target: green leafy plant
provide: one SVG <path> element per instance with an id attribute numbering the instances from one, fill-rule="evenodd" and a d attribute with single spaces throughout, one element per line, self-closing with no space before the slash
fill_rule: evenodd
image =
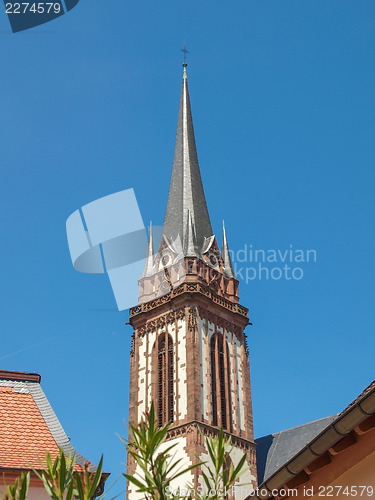
<path id="1" fill-rule="evenodd" d="M 5 493 L 3 495 L 3 500 L 26 500 L 27 498 L 28 491 L 30 480 L 30 473 L 22 474 L 20 478 L 17 478 L 12 486 L 7 486 Z"/>
<path id="2" fill-rule="evenodd" d="M 175 459 L 171 452 L 176 447 L 176 443 L 164 449 L 160 449 L 166 440 L 168 431 L 170 427 L 169 423 L 159 428 L 157 419 L 155 413 L 154 405 L 152 402 L 150 411 L 146 413 L 144 418 L 137 427 L 130 425 L 128 441 L 119 436 L 126 446 L 128 452 L 134 460 L 140 472 L 136 472 L 132 475 L 128 474 L 124 474 L 125 478 L 131 483 L 136 486 L 138 492 L 144 493 L 146 500 L 163 500 L 169 498 L 178 499 L 183 497 L 177 496 L 171 496 L 166 493 L 172 481 L 202 464 L 199 462 L 186 468 L 182 468 L 180 463 L 182 459 Z"/>
<path id="3" fill-rule="evenodd" d="M 89 500 L 96 496 L 96 492 L 99 487 L 102 476 L 102 468 L 103 456 L 101 458 L 95 473 L 91 472 L 89 467 L 89 463 L 85 463 L 83 470 L 75 470 L 75 457 L 69 454 L 67 458 L 61 448 L 59 454 L 53 462 L 50 453 L 46 453 L 46 468 L 39 459 L 42 467 L 39 471 L 32 469 L 43 483 L 45 489 L 52 500 L 72 500 L 72 498 L 79 500 Z M 99 500 L 105 496 L 103 494 Z"/>
<path id="4" fill-rule="evenodd" d="M 237 465 L 233 464 L 230 458 L 230 454 L 233 448 L 231 445 L 231 437 L 226 438 L 222 427 L 219 434 L 215 436 L 210 436 L 205 438 L 205 445 L 211 462 L 203 464 L 202 471 L 202 476 L 204 480 L 205 486 L 203 494 L 196 493 L 196 497 L 200 500 L 219 500 L 227 498 L 229 493 L 237 480 L 246 470 L 244 466 L 246 461 L 246 453 L 242 456 Z"/>
<path id="5" fill-rule="evenodd" d="M 74 495 L 77 500 L 89 500 L 94 497 L 99 487 L 102 476 L 102 468 L 103 456 L 102 456 L 97 467 L 95 474 L 89 471 L 89 464 L 85 462 L 85 468 L 83 472 L 77 472 L 73 478 L 75 487 L 74 490 Z M 99 499 L 104 498 L 104 493 Z"/>
<path id="6" fill-rule="evenodd" d="M 209 463 L 204 463 L 199 461 L 197 456 L 197 463 L 185 468 L 181 464 L 182 459 L 174 459 L 173 450 L 178 444 L 167 445 L 166 439 L 170 427 L 169 423 L 159 428 L 153 403 L 150 410 L 137 427 L 131 425 L 129 431 L 129 440 L 119 437 L 125 444 L 128 452 L 133 458 L 138 469 L 134 474 L 124 474 L 125 478 L 136 487 L 138 492 L 143 493 L 145 500 L 164 500 L 169 499 L 190 500 L 192 491 L 198 500 L 220 500 L 228 498 L 228 493 L 234 485 L 237 480 L 245 471 L 246 453 L 235 466 L 230 459 L 232 449 L 230 437 L 226 437 L 222 428 L 218 435 L 205 437 L 205 447 L 208 453 Z M 33 471 L 42 482 L 46 491 L 52 500 L 90 500 L 96 496 L 101 483 L 103 456 L 95 472 L 90 471 L 89 462 L 79 471 L 75 465 L 75 457 L 70 455 L 66 457 L 62 448 L 53 462 L 50 454 L 46 453 L 46 466 L 40 461 L 41 469 Z M 191 492 L 186 496 L 172 495 L 167 492 L 174 490 L 170 484 L 183 475 L 200 466 L 204 484 L 204 493 L 194 490 L 192 486 L 187 485 L 185 489 Z M 19 477 L 12 486 L 8 486 L 2 500 L 26 500 L 30 481 L 30 472 Z M 105 493 L 97 500 L 103 500 Z"/>
<path id="7" fill-rule="evenodd" d="M 204 437 L 205 447 L 208 453 L 209 463 L 199 462 L 199 456 L 196 463 L 181 470 L 180 463 L 182 459 L 175 460 L 172 451 L 176 444 L 171 445 L 164 450 L 162 444 L 166 442 L 167 434 L 170 427 L 169 423 L 159 428 L 155 413 L 154 404 L 152 403 L 149 413 L 145 413 L 145 417 L 137 427 L 131 425 L 129 431 L 129 440 L 119 437 L 125 444 L 128 452 L 133 458 L 137 468 L 134 474 L 124 474 L 127 480 L 137 487 L 137 491 L 144 494 L 145 500 L 183 499 L 190 500 L 192 493 L 198 500 L 220 500 L 228 498 L 228 494 L 239 478 L 246 470 L 246 454 L 244 454 L 235 466 L 229 457 L 232 451 L 231 438 L 226 436 L 222 427 L 218 435 Z M 201 472 L 205 486 L 200 490 L 194 490 L 193 485 L 186 485 L 185 490 L 189 491 L 188 496 L 175 496 L 165 493 L 173 490 L 171 483 L 184 474 L 201 465 Z"/>
<path id="8" fill-rule="evenodd" d="M 50 497 L 54 500 L 71 500 L 73 493 L 74 485 L 73 478 L 75 463 L 75 457 L 70 455 L 66 458 L 64 452 L 61 448 L 59 454 L 53 462 L 52 461 L 50 453 L 46 453 L 46 467 L 44 467 L 42 461 L 39 459 L 41 466 L 40 472 L 34 469 L 32 470 L 43 483 L 45 489 Z"/>

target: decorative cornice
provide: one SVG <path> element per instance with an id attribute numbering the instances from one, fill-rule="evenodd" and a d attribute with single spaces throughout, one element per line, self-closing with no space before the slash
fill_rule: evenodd
<path id="1" fill-rule="evenodd" d="M 168 293 L 154 300 L 135 306 L 130 309 L 130 318 L 133 318 L 138 315 L 155 309 L 167 303 L 176 297 L 186 293 L 197 293 L 207 297 L 214 303 L 227 310 L 240 315 L 248 320 L 248 309 L 238 303 L 234 303 L 214 293 L 209 287 L 199 283 L 184 283 L 179 286 Z"/>
<path id="2" fill-rule="evenodd" d="M 167 440 L 173 439 L 180 436 L 185 436 L 194 432 L 198 432 L 198 435 L 202 435 L 205 437 L 219 434 L 220 429 L 208 425 L 197 421 L 192 421 L 185 424 L 170 428 L 167 435 Z M 256 447 L 256 444 L 241 437 L 235 435 L 231 433 L 224 431 L 225 436 L 231 438 L 231 445 L 244 450 L 244 451 L 253 450 L 255 451 Z"/>
<path id="3" fill-rule="evenodd" d="M 169 311 L 169 312 L 154 319 L 146 322 L 146 324 L 140 327 L 136 330 L 138 336 L 143 337 L 147 331 L 155 331 L 160 328 L 162 328 L 169 324 L 173 323 L 179 319 L 183 319 L 185 316 L 185 308 L 181 307 L 173 311 Z"/>

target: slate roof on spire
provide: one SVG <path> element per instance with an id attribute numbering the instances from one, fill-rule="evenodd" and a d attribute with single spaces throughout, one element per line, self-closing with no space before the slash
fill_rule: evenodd
<path id="1" fill-rule="evenodd" d="M 205 198 L 198 161 L 193 126 L 186 71 L 185 66 L 184 69 L 178 119 L 173 167 L 168 200 L 164 223 L 163 234 L 170 241 L 174 241 L 179 237 L 182 244 L 185 242 L 188 229 L 188 223 L 190 219 L 195 232 L 196 243 L 199 250 L 203 248 L 205 238 L 209 238 L 213 234 Z M 188 212 L 191 213 L 188 219 Z"/>

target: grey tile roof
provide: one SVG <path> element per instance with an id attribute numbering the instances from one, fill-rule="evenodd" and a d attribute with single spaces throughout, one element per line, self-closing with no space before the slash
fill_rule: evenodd
<path id="1" fill-rule="evenodd" d="M 75 455 L 77 464 L 83 466 L 88 460 L 74 449 L 60 422 L 57 417 L 52 408 L 39 383 L 38 382 L 24 381 L 20 381 L 9 379 L 0 379 L 0 387 L 12 387 L 16 393 L 30 394 L 34 400 L 42 416 L 58 447 L 63 449 L 66 455 L 70 454 Z M 95 471 L 97 467 L 90 463 L 90 470 Z"/>
<path id="2" fill-rule="evenodd" d="M 261 437 L 255 440 L 257 447 L 256 453 L 257 457 L 258 484 L 262 484 L 266 480 L 289 460 L 300 451 L 315 437 L 327 427 L 338 415 L 333 415 L 280 432 Z"/>

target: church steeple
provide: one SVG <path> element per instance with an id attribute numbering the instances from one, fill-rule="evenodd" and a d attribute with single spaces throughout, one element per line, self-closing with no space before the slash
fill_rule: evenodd
<path id="1" fill-rule="evenodd" d="M 170 420 L 171 426 L 167 436 L 167 446 L 175 445 L 182 466 L 190 466 L 198 461 L 205 462 L 210 459 L 204 440 L 204 435 L 218 436 L 220 427 L 231 437 L 230 461 L 235 467 L 246 451 L 246 469 L 242 477 L 244 484 L 256 484 L 256 463 L 252 416 L 249 357 L 244 330 L 249 323 L 248 310 L 239 303 L 238 284 L 232 265 L 224 226 L 222 252 L 213 234 L 205 199 L 197 156 L 188 90 L 185 60 L 172 175 L 161 244 L 154 257 L 151 229 L 145 268 L 139 282 L 139 304 L 131 309 L 129 322 L 134 328 L 131 353 L 129 408 L 129 422 L 136 426 L 154 401 L 160 426 Z M 201 469 L 197 468 L 172 484 L 173 490 L 189 482 L 194 490 L 205 487 Z M 127 500 L 144 500 L 144 493 L 138 492 L 128 483 Z M 128 474 L 143 474 L 132 457 L 128 453 Z M 239 488 L 230 498 L 241 500 L 245 497 Z"/>
<path id="2" fill-rule="evenodd" d="M 200 252 L 204 245 L 205 238 L 209 238 L 213 234 L 205 198 L 198 161 L 187 81 L 186 64 L 184 62 L 184 69 L 178 119 L 173 167 L 163 231 L 163 235 L 171 242 L 179 238 L 183 246 L 187 236 L 189 220 L 194 228 L 197 247 Z"/>
<path id="3" fill-rule="evenodd" d="M 220 252 L 217 240 L 213 233 L 202 183 L 196 148 L 187 80 L 186 61 L 184 67 L 178 118 L 174 158 L 162 238 L 159 248 L 154 256 L 152 248 L 152 236 L 150 241 L 144 270 L 139 282 L 140 287 L 139 301 L 143 303 L 166 294 L 170 290 L 177 287 L 184 281 L 198 281 L 214 287 L 217 294 L 233 302 L 238 303 L 238 281 L 233 270 L 224 228 L 222 253 Z"/>

